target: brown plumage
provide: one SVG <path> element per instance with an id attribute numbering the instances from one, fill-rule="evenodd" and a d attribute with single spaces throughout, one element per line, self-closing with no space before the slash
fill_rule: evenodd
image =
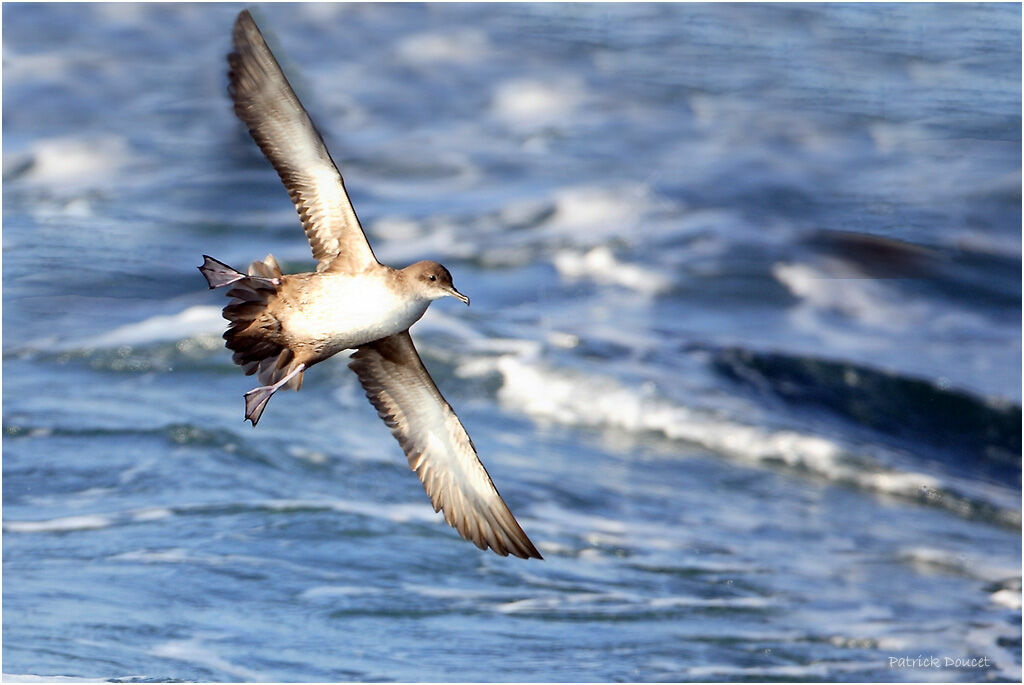
<path id="1" fill-rule="evenodd" d="M 499 554 L 541 558 L 540 554 L 518 524 L 493 484 L 460 420 L 432 381 L 406 331 L 359 348 L 348 365 L 358 376 L 367 396 L 402 447 L 412 468 L 421 479 L 436 512 L 443 509 L 446 521 L 481 549 L 489 547 Z"/>
<path id="2" fill-rule="evenodd" d="M 237 114 L 279 174 L 295 206 L 317 263 L 316 272 L 284 275 L 272 255 L 253 263 L 244 274 L 206 255 L 200 269 L 212 288 L 226 287 L 231 300 L 222 313 L 230 323 L 224 337 L 235 361 L 247 375 L 256 374 L 263 385 L 246 393 L 246 417 L 255 428 L 272 395 L 281 388 L 300 389 L 305 370 L 344 349 L 357 348 L 350 363 L 375 409 L 391 430 L 423 484 L 433 506 L 465 538 L 481 548 L 525 558 L 542 558 L 496 490 L 460 420 L 437 388 L 418 355 L 408 331 L 433 300 L 451 295 L 468 305 L 470 300 L 455 289 L 450 272 L 437 262 L 421 261 L 400 270 L 379 264 L 370 248 L 346 193 L 344 183 L 321 138 L 288 83 L 248 11 L 238 15 L 233 34 L 234 51 L 229 55 L 229 90 Z"/>
<path id="3" fill-rule="evenodd" d="M 278 63 L 248 11 L 242 11 L 235 24 L 233 34 L 234 52 L 229 54 L 229 93 L 232 98 L 236 115 L 245 123 L 254 139 L 280 176 L 298 212 L 320 271 L 326 268 L 338 257 L 352 270 L 377 262 L 366 240 L 350 239 L 363 234 L 355 212 L 348 199 L 343 180 L 321 137 L 284 76 Z"/>

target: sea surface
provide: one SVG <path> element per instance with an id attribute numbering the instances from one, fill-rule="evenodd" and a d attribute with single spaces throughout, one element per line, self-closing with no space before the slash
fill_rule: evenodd
<path id="1" fill-rule="evenodd" d="M 747 680 L 1020 681 L 1021 669 L 1021 8 L 1013 5 L 266 5 L 257 14 L 334 154 L 378 258 L 399 267 L 425 257 L 443 261 L 473 306 L 439 300 L 412 330 L 427 367 L 464 422 L 497 486 L 546 559 L 526 561 L 479 551 L 444 524 L 340 356 L 307 372 L 302 392 L 276 395 L 256 430 L 243 421 L 243 393 L 252 387 L 222 346 L 221 292 L 210 292 L 196 268 L 204 252 L 240 268 L 273 252 L 288 272 L 310 270 L 313 260 L 279 179 L 233 115 L 225 91 L 230 29 L 239 4 L 3 5 L 3 670 L 9 678 L 237 681 L 740 681 Z"/>

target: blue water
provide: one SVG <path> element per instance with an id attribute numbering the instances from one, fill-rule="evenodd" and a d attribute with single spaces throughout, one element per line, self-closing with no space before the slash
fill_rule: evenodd
<path id="1" fill-rule="evenodd" d="M 3 10 L 3 671 L 10 677 L 172 680 L 894 680 L 1019 681 L 1021 674 L 1021 17 L 1019 5 L 267 5 L 259 15 L 334 154 L 378 257 L 398 267 L 424 257 L 443 261 L 474 305 L 438 301 L 412 332 L 436 381 L 460 414 L 495 482 L 546 560 L 526 562 L 479 551 L 444 525 L 340 356 L 308 373 L 302 391 L 275 397 L 257 430 L 243 423 L 242 393 L 251 387 L 222 345 L 221 295 L 209 292 L 196 268 L 203 252 L 240 267 L 272 251 L 290 272 L 313 265 L 292 207 L 273 172 L 229 109 L 224 58 L 237 5 L 4 5 Z"/>

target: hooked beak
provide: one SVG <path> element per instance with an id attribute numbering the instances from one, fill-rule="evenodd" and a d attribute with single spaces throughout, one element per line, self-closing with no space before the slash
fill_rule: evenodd
<path id="1" fill-rule="evenodd" d="M 447 292 L 453 297 L 461 301 L 469 307 L 470 302 L 470 298 L 464 295 L 458 291 L 453 287 Z"/>

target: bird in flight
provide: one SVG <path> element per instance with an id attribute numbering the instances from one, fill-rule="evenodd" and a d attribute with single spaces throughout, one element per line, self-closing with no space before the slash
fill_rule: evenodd
<path id="1" fill-rule="evenodd" d="M 280 176 L 297 211 L 318 266 L 313 273 L 283 274 L 272 254 L 251 264 L 244 274 L 206 255 L 200 270 L 212 288 L 226 287 L 230 302 L 222 312 L 229 325 L 224 337 L 236 363 L 263 384 L 245 394 L 245 417 L 255 427 L 275 391 L 300 388 L 307 369 L 345 349 L 356 349 L 349 364 L 379 415 L 397 439 L 430 498 L 435 511 L 443 511 L 446 522 L 479 548 L 523 558 L 541 558 L 494 486 L 459 418 L 439 391 L 419 357 L 408 330 L 434 300 L 451 296 L 469 305 L 469 299 L 455 288 L 449 270 L 434 261 L 421 261 L 398 270 L 377 262 L 350 202 L 342 178 L 321 137 L 288 82 L 248 10 L 240 12 L 234 26 L 228 90 L 238 116 Z"/>

